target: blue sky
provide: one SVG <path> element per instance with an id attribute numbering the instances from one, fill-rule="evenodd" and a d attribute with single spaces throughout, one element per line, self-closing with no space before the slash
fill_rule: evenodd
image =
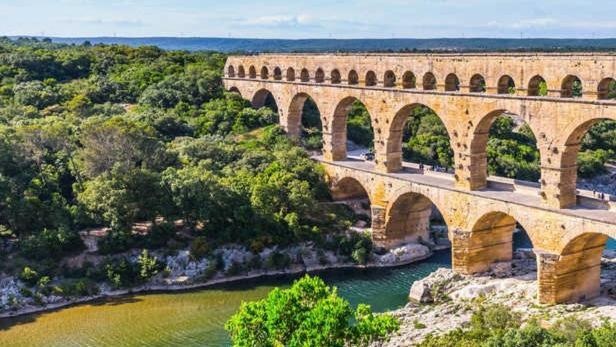
<path id="1" fill-rule="evenodd" d="M 0 35 L 89 36 L 182 36 L 282 38 L 392 38 L 469 37 L 574 37 L 585 38 L 616 37 L 616 1 L 526 0 L 348 0 L 216 0 L 190 0 L 176 1 L 154 0 L 0 0 Z"/>

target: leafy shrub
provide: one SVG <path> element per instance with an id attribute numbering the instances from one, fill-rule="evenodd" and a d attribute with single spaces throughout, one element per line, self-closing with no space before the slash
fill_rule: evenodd
<path id="1" fill-rule="evenodd" d="M 541 346 L 585 346 L 602 347 L 613 346 L 616 336 L 616 324 L 607 322 L 597 328 L 593 328 L 590 323 L 573 317 L 569 317 L 558 322 L 548 329 L 542 327 L 535 321 L 529 321 L 522 327 L 519 314 L 511 312 L 510 308 L 502 305 L 482 305 L 472 314 L 470 327 L 466 329 L 459 328 L 442 335 L 429 334 L 418 346 L 423 347 L 462 347 L 471 346 L 494 347 Z"/>
<path id="2" fill-rule="evenodd" d="M 266 259 L 265 264 L 266 268 L 271 269 L 277 269 L 279 270 L 287 268 L 291 264 L 291 259 L 289 255 L 277 251 L 273 251 Z"/>
<path id="3" fill-rule="evenodd" d="M 68 254 L 77 252 L 85 248 L 85 247 L 78 233 L 64 228 L 57 229 L 44 229 L 42 232 L 32 235 L 21 242 L 20 247 L 22 253 L 26 258 L 39 260 L 48 258 L 59 259 Z"/>
<path id="4" fill-rule="evenodd" d="M 140 274 L 140 270 L 137 265 L 132 263 L 126 258 L 121 258 L 123 259 L 114 260 L 107 262 L 104 266 L 107 281 L 116 288 L 124 288 L 133 286 L 142 282 L 142 278 Z"/>
<path id="5" fill-rule="evenodd" d="M 36 285 L 40 277 L 39 273 L 33 269 L 27 266 L 26 266 L 19 275 L 19 279 L 29 286 L 33 286 Z"/>
<path id="6" fill-rule="evenodd" d="M 97 284 L 91 280 L 87 279 L 79 279 L 77 280 L 65 281 L 58 288 L 54 288 L 53 290 L 55 294 L 60 295 L 67 297 L 76 297 L 93 296 L 99 294 L 100 290 Z"/>
<path id="7" fill-rule="evenodd" d="M 583 151 L 578 154 L 577 162 L 578 168 L 578 173 L 580 177 L 587 178 L 591 178 L 598 175 L 606 173 L 605 163 L 609 158 L 609 154 L 606 150 L 598 149 L 596 150 L 591 150 Z"/>
<path id="8" fill-rule="evenodd" d="M 149 255 L 148 251 L 144 249 L 138 258 L 137 263 L 139 267 L 139 274 L 141 281 L 146 281 L 158 274 L 164 267 L 164 264 L 155 257 Z"/>
<path id="9" fill-rule="evenodd" d="M 389 334 L 399 329 L 399 322 L 392 315 L 374 315 L 368 305 L 360 304 L 354 312 L 348 301 L 339 297 L 336 288 L 329 287 L 318 277 L 305 276 L 293 284 L 291 288 L 284 290 L 277 288 L 270 292 L 267 298 L 254 302 L 244 302 L 237 313 L 226 323 L 225 328 L 230 334 L 234 346 L 367 346 L 374 342 L 385 340 Z"/>
<path id="10" fill-rule="evenodd" d="M 205 237 L 202 236 L 195 238 L 191 244 L 190 249 L 190 257 L 195 260 L 199 260 L 202 259 L 210 253 L 212 249 L 209 243 Z"/>
<path id="11" fill-rule="evenodd" d="M 128 230 L 123 229 L 119 230 L 112 230 L 103 237 L 98 240 L 97 245 L 99 253 L 104 254 L 113 254 L 123 252 L 128 250 L 132 248 L 136 245 L 136 237 Z"/>
<path id="12" fill-rule="evenodd" d="M 165 222 L 159 224 L 155 223 L 153 224 L 151 229 L 146 235 L 142 236 L 141 243 L 143 247 L 151 249 L 155 249 L 160 248 L 166 246 L 169 241 L 176 235 L 176 229 L 174 224 Z"/>

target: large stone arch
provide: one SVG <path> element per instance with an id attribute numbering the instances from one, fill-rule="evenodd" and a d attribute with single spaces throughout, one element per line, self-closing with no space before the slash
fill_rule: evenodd
<path id="1" fill-rule="evenodd" d="M 456 167 L 456 171 L 460 170 L 471 174 L 467 175 L 460 174 L 459 177 L 466 177 L 467 182 L 461 182 L 465 186 L 472 190 L 477 190 L 487 187 L 488 168 L 487 146 L 491 127 L 496 119 L 503 114 L 515 114 L 505 109 L 497 109 L 487 113 L 477 120 L 469 122 L 470 137 L 467 151 L 467 157 L 460 161 Z M 524 117 L 523 122 L 528 125 L 537 140 L 537 147 L 540 152 L 540 158 L 546 157 L 541 151 L 545 146 L 540 142 L 543 140 L 535 135 L 540 134 L 534 123 Z"/>
<path id="2" fill-rule="evenodd" d="M 537 252 L 539 291 L 539 302 L 551 304 L 584 301 L 600 295 L 600 284 L 601 258 L 608 236 L 600 233 L 589 232 L 578 235 L 567 242 L 559 254 L 543 252 Z"/>
<path id="3" fill-rule="evenodd" d="M 330 178 L 330 191 L 333 199 L 337 201 L 346 200 L 367 199 L 372 203 L 372 198 L 369 190 L 370 182 L 361 182 L 361 180 L 355 177 L 349 176 L 344 176 L 337 178 Z"/>
<path id="4" fill-rule="evenodd" d="M 414 242 L 429 241 L 430 235 L 430 221 L 435 209 L 444 217 L 448 210 L 438 207 L 438 197 L 432 196 L 425 191 L 421 192 L 405 187 L 396 191 L 389 197 L 389 201 L 385 210 L 385 216 L 380 229 L 377 225 L 373 225 L 373 238 L 380 246 L 392 247 L 403 243 Z M 446 223 L 448 218 L 444 218 Z"/>
<path id="5" fill-rule="evenodd" d="M 448 125 L 447 120 L 437 113 L 437 111 L 430 107 L 421 103 L 412 103 L 403 106 L 396 112 L 390 124 L 385 140 L 385 158 L 381 164 L 385 167 L 387 172 L 398 172 L 402 167 L 402 141 L 404 129 L 404 126 L 410 117 L 410 112 L 417 107 L 425 107 L 429 109 L 437 115 L 447 130 L 450 142 L 452 138 L 451 128 Z"/>
<path id="6" fill-rule="evenodd" d="M 322 123 L 324 127 L 324 148 L 323 150 L 325 158 L 329 160 L 343 160 L 347 158 L 347 128 L 348 116 L 351 110 L 352 104 L 357 101 L 361 102 L 366 108 L 370 116 L 372 125 L 374 128 L 374 114 L 371 110 L 369 103 L 357 96 L 350 95 L 344 97 L 337 102 L 333 112 L 333 115 L 328 122 L 327 116 L 322 116 Z"/>
<path id="7" fill-rule="evenodd" d="M 240 95 L 241 97 L 241 93 L 239 89 L 239 88 L 236 87 L 236 86 L 232 86 L 227 90 L 232 93 L 236 93 Z"/>
<path id="8" fill-rule="evenodd" d="M 284 119 L 281 117 L 282 126 L 286 131 L 289 136 L 294 137 L 299 137 L 301 134 L 302 115 L 304 104 L 309 97 L 314 101 L 320 113 L 322 112 L 318 104 L 316 104 L 316 100 L 308 94 L 304 92 L 301 92 L 294 95 L 291 99 L 286 116 Z M 323 118 L 320 122 L 323 123 Z"/>
<path id="9" fill-rule="evenodd" d="M 251 105 L 255 108 L 259 109 L 265 106 L 268 98 L 270 96 L 272 97 L 276 104 L 276 109 L 280 103 L 278 99 L 274 95 L 271 91 L 265 88 L 262 88 L 256 91 L 251 99 Z"/>
<path id="10" fill-rule="evenodd" d="M 558 182 L 558 191 L 545 193 L 548 194 L 555 194 L 560 208 L 575 206 L 577 203 L 577 159 L 582 143 L 583 138 L 591 127 L 601 121 L 605 120 L 616 119 L 616 117 L 610 118 L 604 117 L 590 118 L 581 123 L 572 125 L 563 132 L 565 136 L 564 141 L 560 146 L 556 145 L 552 146 L 552 153 L 556 153 L 556 157 L 557 161 L 552 163 L 557 170 L 555 171 L 548 167 L 544 170 L 546 175 L 557 175 L 556 180 Z M 544 173 L 541 174 L 543 179 Z"/>
<path id="11" fill-rule="evenodd" d="M 372 210 L 372 237 L 375 243 L 384 247 L 392 247 L 409 242 L 428 241 L 430 233 L 430 219 L 434 211 L 438 211 L 443 218 L 448 229 L 451 219 L 449 213 L 449 207 L 438 191 L 429 188 L 413 185 L 409 186 L 405 185 L 396 188 L 383 196 L 384 200 L 373 201 Z"/>
<path id="12" fill-rule="evenodd" d="M 516 216 L 514 211 L 494 209 L 487 212 L 477 213 L 477 218 L 468 222 L 470 230 L 455 229 L 451 231 L 453 268 L 457 271 L 467 274 L 481 273 L 489 270 L 491 265 L 498 262 L 510 262 L 512 258 L 513 246 L 513 235 L 518 224 L 527 232 L 530 239 L 534 245 L 540 235 L 536 233 L 531 224 L 521 216 Z"/>

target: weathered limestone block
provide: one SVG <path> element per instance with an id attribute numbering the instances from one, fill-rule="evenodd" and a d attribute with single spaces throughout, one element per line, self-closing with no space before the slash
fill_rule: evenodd
<path id="1" fill-rule="evenodd" d="M 537 256 L 538 278 L 539 285 L 538 296 L 539 303 L 552 304 L 575 302 L 591 299 L 599 295 L 600 291 L 600 261 L 603 247 L 594 247 L 596 248 L 587 249 L 577 253 L 565 255 L 554 254 L 540 251 L 536 251 Z"/>
<path id="2" fill-rule="evenodd" d="M 414 282 L 410 289 L 409 296 L 409 300 L 416 303 L 428 303 L 433 302 L 433 299 L 430 288 L 423 280 L 419 280 Z"/>
<path id="3" fill-rule="evenodd" d="M 509 262 L 512 258 L 512 233 L 509 227 L 487 231 L 470 232 L 459 230 L 454 230 L 453 235 L 452 260 L 452 266 L 455 271 L 466 274 L 471 274 L 489 271 L 492 264 L 498 262 Z"/>

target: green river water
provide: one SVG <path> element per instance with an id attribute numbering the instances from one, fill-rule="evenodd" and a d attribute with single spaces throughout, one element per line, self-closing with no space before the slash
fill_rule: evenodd
<path id="1" fill-rule="evenodd" d="M 256 280 L 187 292 L 165 293 L 130 296 L 76 306 L 45 313 L 29 315 L 0 321 L 0 346 L 202 346 L 229 346 L 229 340 L 223 328 L 224 323 L 235 311 L 243 300 L 254 300 L 264 297 L 275 286 L 288 286 L 296 276 L 286 276 Z M 449 267 L 451 262 L 449 251 L 441 251 L 425 261 L 405 266 L 387 269 L 327 271 L 319 274 L 331 285 L 337 286 L 340 294 L 354 304 L 363 302 L 371 304 L 374 310 L 380 312 L 401 307 L 406 303 L 408 291 L 413 281 L 423 278 L 439 267 Z M 519 236 L 515 243 L 519 246 L 527 246 L 527 242 Z M 615 240 L 610 240 L 609 248 L 616 248 Z"/>

